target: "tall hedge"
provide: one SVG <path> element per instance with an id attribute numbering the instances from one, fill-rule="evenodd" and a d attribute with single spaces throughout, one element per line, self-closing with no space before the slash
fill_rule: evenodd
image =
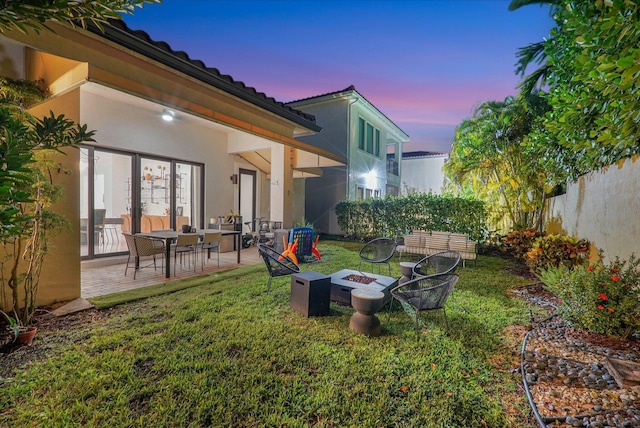
<path id="1" fill-rule="evenodd" d="M 407 233 L 411 230 L 433 230 L 467 234 L 471 239 L 479 241 L 485 238 L 487 233 L 485 204 L 481 201 L 472 199 L 426 193 L 399 197 L 389 196 L 382 198 L 359 200 L 347 200 L 339 202 L 336 206 L 336 211 L 338 223 L 347 236 L 357 239 L 370 239 L 376 237 L 388 236 L 395 237 Z"/>

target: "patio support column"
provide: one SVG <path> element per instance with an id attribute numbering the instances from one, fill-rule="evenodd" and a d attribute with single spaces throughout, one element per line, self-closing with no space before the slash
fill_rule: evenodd
<path id="1" fill-rule="evenodd" d="M 282 221 L 283 227 L 289 229 L 292 225 L 293 177 L 292 161 L 293 157 L 293 149 L 281 144 L 273 144 L 271 151 L 270 209 L 270 221 Z"/>

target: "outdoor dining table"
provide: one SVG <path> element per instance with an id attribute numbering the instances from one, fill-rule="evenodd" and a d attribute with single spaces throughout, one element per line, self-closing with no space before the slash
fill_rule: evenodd
<path id="1" fill-rule="evenodd" d="M 163 240 L 165 245 L 165 274 L 166 278 L 171 278 L 170 266 L 171 244 L 176 241 L 179 235 L 192 235 L 195 233 L 186 233 L 170 230 L 161 230 L 159 231 L 155 231 L 140 233 L 136 234 L 139 236 L 143 236 Z M 236 235 L 237 263 L 240 264 L 240 251 L 242 247 L 241 242 L 241 232 L 232 230 L 200 229 L 196 232 L 200 237 L 204 236 L 205 232 L 212 233 L 220 232 L 222 236 L 229 235 Z"/>

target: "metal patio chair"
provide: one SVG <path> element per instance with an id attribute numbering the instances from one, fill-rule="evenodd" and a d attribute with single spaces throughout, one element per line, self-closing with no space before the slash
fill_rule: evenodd
<path id="1" fill-rule="evenodd" d="M 394 299 L 398 300 L 407 312 L 413 312 L 415 315 L 415 327 L 417 340 L 419 340 L 419 326 L 418 322 L 420 313 L 424 311 L 442 309 L 444 315 L 446 331 L 448 332 L 448 321 L 446 315 L 445 304 L 459 278 L 458 275 L 452 274 L 422 276 L 398 286 L 391 290 L 392 300 L 389 306 L 389 320 Z"/>
<path id="2" fill-rule="evenodd" d="M 389 271 L 389 276 L 391 276 L 391 270 L 389 261 L 395 253 L 397 244 L 395 240 L 391 238 L 377 238 L 368 242 L 359 252 L 360 259 L 359 270 L 362 263 L 370 263 L 373 265 L 378 265 L 378 273 L 380 273 L 380 264 L 387 264 Z"/>
<path id="3" fill-rule="evenodd" d="M 299 266 L 293 262 L 290 258 L 281 256 L 278 252 L 264 244 L 259 243 L 257 247 L 260 255 L 263 259 L 269 273 L 269 278 L 267 288 L 267 293 L 270 289 L 272 278 L 282 276 L 289 275 L 300 272 Z"/>
<path id="4" fill-rule="evenodd" d="M 412 270 L 412 279 L 423 276 L 427 276 L 447 274 L 454 274 L 461 260 L 461 255 L 456 251 L 450 250 L 446 250 L 429 255 L 418 261 Z"/>

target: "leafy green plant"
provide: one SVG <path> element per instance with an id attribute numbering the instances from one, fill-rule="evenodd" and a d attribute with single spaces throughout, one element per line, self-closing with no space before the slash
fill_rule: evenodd
<path id="1" fill-rule="evenodd" d="M 590 244 L 588 240 L 564 235 L 550 234 L 552 235 L 541 236 L 535 239 L 532 244 L 531 248 L 526 254 L 526 264 L 535 272 L 550 266 L 558 266 L 562 264 L 567 266 L 572 267 L 586 263 L 589 252 L 589 248 Z"/>
<path id="2" fill-rule="evenodd" d="M 49 238 L 66 224 L 66 219 L 52 210 L 52 206 L 62 198 L 62 188 L 54 183 L 54 171 L 64 172 L 55 159 L 63 147 L 72 147 L 83 141 L 93 141 L 94 131 L 88 131 L 86 126 L 77 125 L 63 115 L 56 116 L 53 112 L 42 118 L 37 118 L 21 109 L 25 102 L 45 99 L 46 94 L 32 83 L 5 78 L 0 81 L 0 126 L 3 130 L 3 136 L 0 140 L 0 157 L 2 161 L 0 172 L 0 244 L 3 251 L 0 267 L 0 281 L 1 307 L 14 314 L 21 325 L 28 326 L 36 307 L 37 293 L 43 261 L 48 251 Z"/>
<path id="3" fill-rule="evenodd" d="M 14 343 L 17 338 L 19 333 L 19 325 L 16 319 L 10 316 L 6 313 L 0 309 L 0 314 L 4 320 L 6 324 L 4 327 L 6 332 L 9 336 L 9 341 Z M 0 346 L 4 345 L 3 341 L 4 335 L 0 332 Z"/>
<path id="4" fill-rule="evenodd" d="M 351 201 L 346 200 L 338 203 L 336 207 L 336 212 L 338 223 L 347 236 L 357 239 L 367 239 L 384 236 L 399 236 L 414 229 L 421 230 L 434 230 L 467 234 L 472 240 L 481 241 L 487 236 L 485 204 L 477 199 L 456 197 L 449 195 L 438 195 L 430 193 L 424 193 L 401 197 L 388 196 L 384 198 L 379 198 Z"/>
<path id="5" fill-rule="evenodd" d="M 522 229 L 514 230 L 501 238 L 502 249 L 516 259 L 523 261 L 526 259 L 526 254 L 531 250 L 533 242 L 538 238 L 542 236 L 542 233 L 533 228 L 526 228 Z"/>
<path id="6" fill-rule="evenodd" d="M 597 261 L 589 266 L 581 265 L 570 267 L 564 264 L 556 266 L 548 266 L 540 271 L 538 275 L 548 288 L 562 300 L 558 312 L 567 320 L 579 328 L 600 333 L 623 337 L 627 337 L 635 331 L 640 331 L 640 259 L 636 259 L 633 255 L 627 260 L 616 259 L 608 264 L 604 263 L 602 253 Z"/>

